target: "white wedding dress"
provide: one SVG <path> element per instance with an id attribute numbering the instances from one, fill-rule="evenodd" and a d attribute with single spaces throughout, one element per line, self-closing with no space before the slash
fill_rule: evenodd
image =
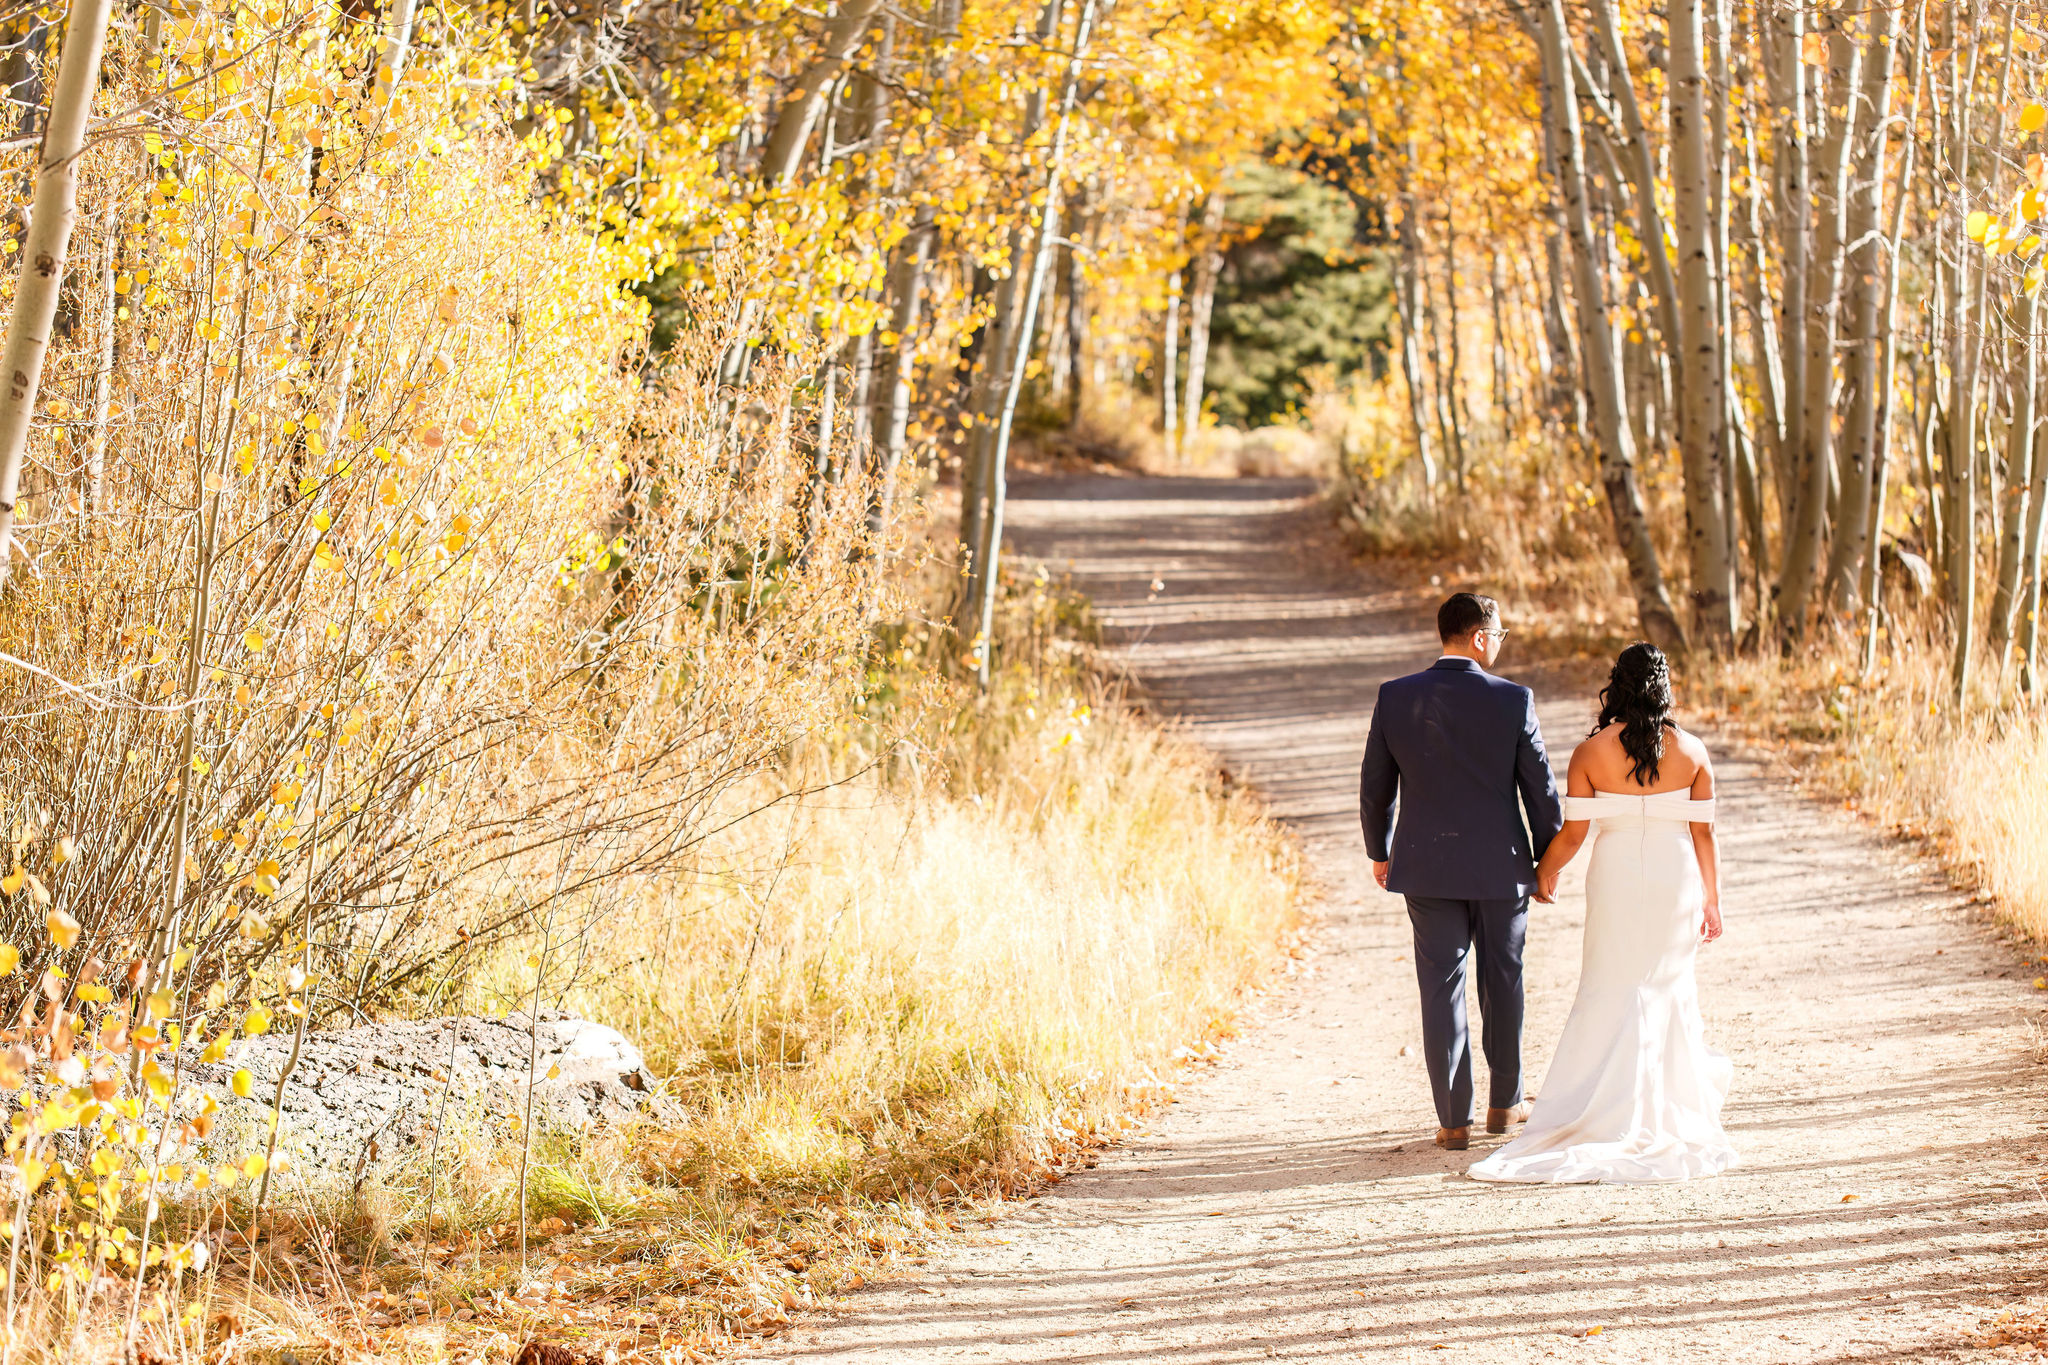
<path id="1" fill-rule="evenodd" d="M 1634 1183 L 1674 1181 L 1715 1174 L 1737 1164 L 1719 1118 L 1733 1075 L 1728 1059 L 1706 1047 L 1693 966 L 1700 938 L 1704 891 L 1687 823 L 1713 821 L 1715 804 L 1678 792 L 1647 796 L 1602 793 L 1564 799 L 1565 820 L 1592 819 L 1594 842 L 1586 884 L 1587 911 L 1578 994 L 1522 1135 L 1469 1168 L 1473 1178 L 1499 1182 Z"/>

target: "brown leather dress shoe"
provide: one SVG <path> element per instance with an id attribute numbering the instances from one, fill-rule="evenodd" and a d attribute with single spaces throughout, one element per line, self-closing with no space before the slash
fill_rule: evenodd
<path id="1" fill-rule="evenodd" d="M 1489 1108 L 1487 1112 L 1486 1131 L 1491 1134 L 1504 1134 L 1511 1124 L 1521 1124 L 1527 1121 L 1530 1111 L 1530 1106 L 1526 1101 L 1510 1108 Z"/>
<path id="2" fill-rule="evenodd" d="M 1470 1140 L 1470 1125 L 1453 1128 L 1440 1128 L 1437 1132 L 1435 1140 L 1436 1145 L 1450 1151 L 1462 1151 L 1468 1149 Z"/>

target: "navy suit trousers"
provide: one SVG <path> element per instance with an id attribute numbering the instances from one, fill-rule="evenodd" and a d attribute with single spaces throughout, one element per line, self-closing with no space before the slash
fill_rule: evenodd
<path id="1" fill-rule="evenodd" d="M 1466 1010 L 1466 980 L 1473 950 L 1477 952 L 1477 991 L 1482 1017 L 1482 1046 L 1489 1070 L 1490 1107 L 1506 1109 L 1524 1099 L 1521 1051 L 1524 1004 L 1522 962 L 1526 931 L 1528 898 L 1477 900 L 1410 896 L 1406 897 L 1414 935 L 1416 969 L 1421 997 L 1425 1056 L 1440 1125 L 1449 1129 L 1473 1123 L 1474 1082 Z"/>

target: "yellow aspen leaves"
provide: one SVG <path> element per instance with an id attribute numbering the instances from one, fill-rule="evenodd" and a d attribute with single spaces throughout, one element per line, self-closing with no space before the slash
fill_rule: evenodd
<path id="1" fill-rule="evenodd" d="M 212 769 L 208 760 L 195 754 L 190 761 L 191 772 L 201 776 L 208 775 Z"/>
<path id="2" fill-rule="evenodd" d="M 331 571 L 339 571 L 345 568 L 345 561 L 332 545 L 323 541 L 316 548 L 314 556 L 316 563 L 324 569 Z"/>
<path id="3" fill-rule="evenodd" d="M 2044 125 L 2048 125 L 2048 108 L 2037 102 L 2028 102 L 2019 114 L 2019 125 L 2022 132 L 2031 133 L 2040 130 Z"/>
<path id="4" fill-rule="evenodd" d="M 1967 237 L 1973 241 L 1983 242 L 1992 223 L 1992 215 L 1982 210 L 1971 211 L 1967 218 L 1965 226 Z"/>
<path id="5" fill-rule="evenodd" d="M 280 865 L 275 859 L 263 859 L 253 874 L 253 886 L 263 896 L 274 896 L 279 889 L 282 870 Z"/>
<path id="6" fill-rule="evenodd" d="M 241 1173 L 246 1179 L 255 1180 L 262 1176 L 266 1168 L 267 1162 L 263 1154 L 257 1153 L 246 1158 L 241 1166 Z"/>
<path id="7" fill-rule="evenodd" d="M 249 1036 L 259 1036 L 268 1032 L 273 1018 L 272 1013 L 259 1002 L 246 1015 L 243 1022 L 243 1031 Z"/>
<path id="8" fill-rule="evenodd" d="M 67 912 L 60 909 L 50 911 L 46 918 L 46 926 L 49 936 L 59 949 L 68 950 L 76 944 L 81 932 L 81 925 Z"/>
<path id="9" fill-rule="evenodd" d="M 328 510 L 322 509 L 315 512 L 311 521 L 316 530 L 322 533 L 326 532 L 332 525 L 332 518 Z"/>
<path id="10" fill-rule="evenodd" d="M 246 1068 L 239 1068 L 234 1072 L 230 1082 L 232 1091 L 236 1096 L 246 1099 L 253 1095 L 253 1076 Z"/>
<path id="11" fill-rule="evenodd" d="M 242 642 L 246 650 L 251 653 L 262 652 L 267 640 L 261 630 L 255 627 L 250 627 L 243 635 Z"/>
<path id="12" fill-rule="evenodd" d="M 458 320 L 460 296 L 458 289 L 451 285 L 444 288 L 436 304 L 436 316 L 443 323 L 453 324 Z"/>
<path id="13" fill-rule="evenodd" d="M 61 866 L 77 858 L 78 849 L 76 842 L 72 836 L 66 835 L 58 839 L 52 859 L 54 865 Z"/>
<path id="14" fill-rule="evenodd" d="M 176 997 L 168 987 L 159 987 L 149 995 L 145 1006 L 148 1018 L 155 1019 L 168 1018 L 176 1008 Z"/>
<path id="15" fill-rule="evenodd" d="M 400 491 L 397 481 L 391 478 L 386 478 L 380 482 L 377 491 L 378 501 L 382 504 L 388 506 L 394 505 L 399 501 Z"/>
<path id="16" fill-rule="evenodd" d="M 8 943 L 0 943 L 0 976 L 12 975 L 18 968 L 20 960 L 19 950 L 13 945 Z"/>
<path id="17" fill-rule="evenodd" d="M 212 1038 L 201 1052 L 201 1062 L 216 1063 L 225 1058 L 231 1038 L 231 1033 L 224 1029 Z"/>
<path id="18" fill-rule="evenodd" d="M 17 864 L 10 872 L 0 879 L 0 891 L 4 891 L 10 897 L 19 893 L 25 883 L 27 874 L 24 868 Z"/>

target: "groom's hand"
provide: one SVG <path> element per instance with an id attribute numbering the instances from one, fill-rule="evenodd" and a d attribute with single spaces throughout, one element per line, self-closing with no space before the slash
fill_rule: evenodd
<path id="1" fill-rule="evenodd" d="M 1372 864 L 1374 880 L 1383 891 L 1387 889 L 1390 865 L 1389 861 L 1374 861 Z"/>
<path id="2" fill-rule="evenodd" d="M 1544 871 L 1539 869 L 1535 900 L 1542 904 L 1554 904 L 1560 873 L 1556 871 Z"/>

